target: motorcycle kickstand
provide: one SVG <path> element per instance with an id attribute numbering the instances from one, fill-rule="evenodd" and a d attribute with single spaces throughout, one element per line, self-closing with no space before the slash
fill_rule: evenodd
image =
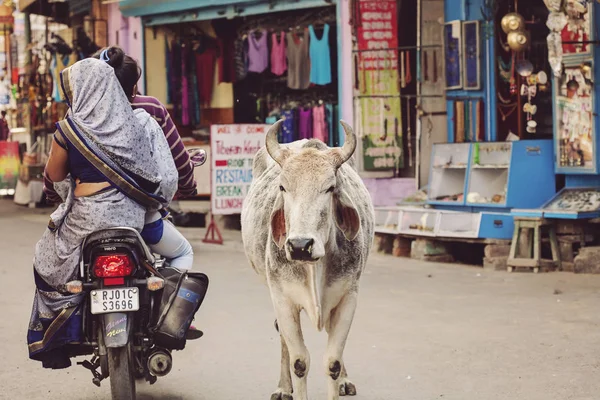
<path id="1" fill-rule="evenodd" d="M 100 360 L 98 356 L 94 355 L 91 361 L 86 360 L 82 362 L 77 362 L 77 365 L 81 365 L 85 368 L 91 371 L 94 377 L 93 377 L 92 381 L 97 387 L 101 387 L 101 381 L 105 378 L 97 370 L 100 366 Z"/>

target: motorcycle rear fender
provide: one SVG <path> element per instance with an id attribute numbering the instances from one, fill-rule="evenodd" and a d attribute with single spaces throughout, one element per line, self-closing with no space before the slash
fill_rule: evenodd
<path id="1" fill-rule="evenodd" d="M 126 346 L 130 337 L 131 325 L 131 318 L 128 318 L 128 313 L 110 313 L 102 315 L 102 320 L 104 336 L 104 343 L 107 348 L 117 348 Z"/>

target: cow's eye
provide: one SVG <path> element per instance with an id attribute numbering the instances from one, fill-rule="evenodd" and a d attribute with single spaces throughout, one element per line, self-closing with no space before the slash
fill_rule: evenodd
<path id="1" fill-rule="evenodd" d="M 334 186 L 330 186 L 332 187 L 328 188 L 326 192 L 329 193 L 333 192 L 335 188 Z"/>
<path id="2" fill-rule="evenodd" d="M 281 185 L 280 184 L 279 188 L 281 192 L 285 192 L 286 191 L 284 187 Z"/>

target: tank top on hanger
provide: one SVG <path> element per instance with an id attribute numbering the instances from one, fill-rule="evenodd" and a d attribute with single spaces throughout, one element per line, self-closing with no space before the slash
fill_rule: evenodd
<path id="1" fill-rule="evenodd" d="M 329 24 L 325 24 L 322 37 L 318 39 L 312 25 L 309 26 L 310 38 L 310 58 L 311 62 L 310 77 L 310 82 L 320 85 L 325 85 L 331 83 L 332 79 L 331 72 L 331 65 L 329 43 Z"/>
<path id="2" fill-rule="evenodd" d="M 300 108 L 299 113 L 299 135 L 298 139 L 309 139 L 313 137 L 313 133 L 312 130 L 313 126 L 312 119 L 312 109 L 308 108 L 309 109 Z"/>
<path id="3" fill-rule="evenodd" d="M 281 76 L 287 69 L 285 41 L 285 33 L 282 31 L 280 34 L 280 41 L 278 41 L 276 32 L 272 34 L 271 64 L 271 72 L 276 75 Z"/>
<path id="4" fill-rule="evenodd" d="M 266 32 L 261 30 L 261 37 L 258 39 L 256 39 L 254 31 L 251 31 L 248 37 L 249 44 L 248 55 L 249 62 L 248 71 L 250 72 L 261 73 L 267 68 L 269 55 L 268 54 L 267 36 Z"/>
<path id="5" fill-rule="evenodd" d="M 305 89 L 309 87 L 310 83 L 310 65 L 311 61 L 309 57 L 309 36 L 308 31 L 305 30 L 300 38 L 296 38 L 293 32 L 287 33 L 288 82 L 288 87 L 292 89 Z"/>

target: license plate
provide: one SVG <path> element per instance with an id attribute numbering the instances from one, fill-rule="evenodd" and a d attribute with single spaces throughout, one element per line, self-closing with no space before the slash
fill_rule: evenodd
<path id="1" fill-rule="evenodd" d="M 126 288 L 104 289 L 92 290 L 90 294 L 91 314 L 99 314 L 115 312 L 137 311 L 139 308 L 139 292 L 137 287 Z"/>

